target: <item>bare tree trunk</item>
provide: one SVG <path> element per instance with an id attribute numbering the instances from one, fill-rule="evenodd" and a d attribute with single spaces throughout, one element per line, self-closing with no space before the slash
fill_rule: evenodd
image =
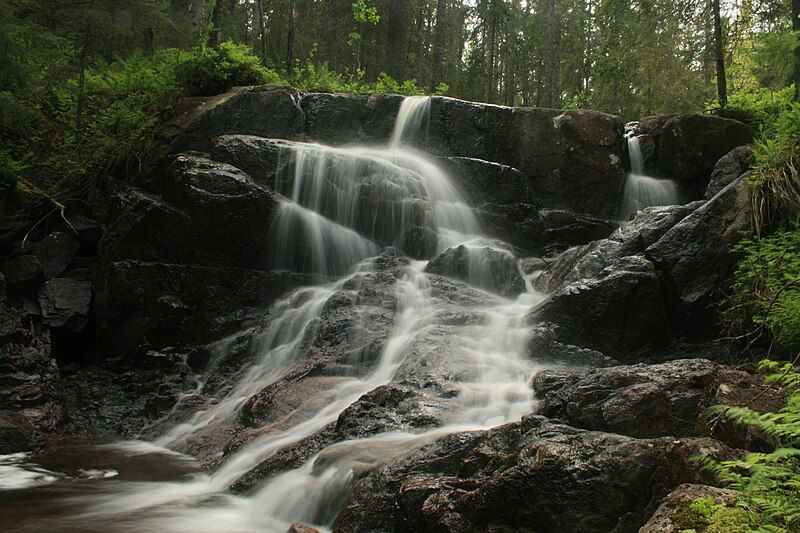
<path id="1" fill-rule="evenodd" d="M 727 87 L 725 70 L 724 51 L 724 47 L 720 6 L 720 0 L 713 0 L 714 32 L 717 79 L 718 100 L 721 108 L 725 108 L 727 104 Z"/>
<path id="2" fill-rule="evenodd" d="M 259 35 L 259 47 L 261 62 L 262 64 L 266 64 L 267 56 L 267 48 L 264 15 L 263 4 L 263 0 L 257 0 L 255 5 L 256 9 L 257 24 Z"/>
<path id="3" fill-rule="evenodd" d="M 289 5 L 289 22 L 287 40 L 287 53 L 286 64 L 287 74 L 291 80 L 293 76 L 294 64 L 294 45 L 295 23 L 296 14 L 295 5 L 295 0 L 290 0 Z"/>
<path id="4" fill-rule="evenodd" d="M 557 11 L 557 0 L 546 0 L 546 22 L 547 26 L 546 35 L 546 51 L 544 55 L 543 74 L 544 80 L 544 106 L 553 108 L 558 107 L 560 103 L 560 45 L 561 37 L 560 18 Z"/>
<path id="5" fill-rule="evenodd" d="M 496 13 L 492 12 L 491 17 L 492 17 L 489 29 L 489 61 L 488 82 L 487 95 L 486 93 L 487 102 L 494 103 L 495 99 L 496 82 L 495 77 L 496 50 L 497 28 L 497 20 Z"/>
<path id="6" fill-rule="evenodd" d="M 204 23 L 204 17 L 206 2 L 206 0 L 192 0 L 191 9 L 191 16 L 194 38 L 193 44 L 199 45 L 203 42 L 202 37 L 204 33 L 205 24 Z"/>
<path id="7" fill-rule="evenodd" d="M 405 77 L 405 63 L 407 43 L 408 4 L 408 0 L 392 0 L 389 8 L 387 34 L 387 42 L 385 68 L 386 73 L 398 80 L 400 80 Z"/>
<path id="8" fill-rule="evenodd" d="M 83 126 L 83 119 L 85 100 L 85 95 L 84 91 L 85 87 L 85 77 L 87 54 L 86 46 L 82 46 L 78 54 L 79 62 L 79 75 L 78 92 L 76 100 L 76 119 L 75 126 L 78 133 L 82 132 Z"/>
<path id="9" fill-rule="evenodd" d="M 436 6 L 436 21 L 433 48 L 433 67 L 431 73 L 431 81 L 430 85 L 431 91 L 435 90 L 441 82 L 446 74 L 444 66 L 446 39 L 448 28 L 446 17 L 447 15 L 447 0 L 438 0 Z"/>
<path id="10" fill-rule="evenodd" d="M 795 101 L 800 102 L 800 44 L 794 48 L 794 73 L 795 95 Z M 794 32 L 800 32 L 800 0 L 792 0 L 792 27 Z"/>
<path id="11" fill-rule="evenodd" d="M 212 5 L 210 28 L 208 36 L 207 45 L 212 48 L 219 48 L 220 34 L 222 19 L 222 0 L 212 0 L 213 4 Z"/>

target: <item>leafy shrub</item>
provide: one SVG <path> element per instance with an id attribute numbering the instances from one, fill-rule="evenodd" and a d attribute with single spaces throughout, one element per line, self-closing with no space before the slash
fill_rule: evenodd
<path id="1" fill-rule="evenodd" d="M 177 80 L 185 95 L 194 96 L 209 96 L 223 93 L 234 86 L 269 84 L 280 84 L 285 83 L 277 73 L 262 66 L 257 57 L 253 55 L 250 48 L 246 45 L 229 42 L 223 42 L 218 49 L 204 47 L 195 49 L 182 60 L 178 66 L 177 73 Z"/>
<path id="2" fill-rule="evenodd" d="M 791 363 L 781 365 L 773 361 L 761 362 L 761 369 L 771 373 L 766 377 L 766 383 L 783 387 L 787 395 L 786 405 L 778 412 L 760 414 L 747 407 L 719 406 L 712 410 L 738 423 L 757 428 L 776 442 L 775 450 L 768 453 L 750 453 L 743 459 L 718 462 L 706 457 L 700 459 L 704 468 L 714 473 L 721 482 L 739 492 L 737 507 L 745 513 L 748 531 L 772 531 L 776 532 L 795 531 L 800 530 L 800 375 Z"/>
<path id="3" fill-rule="evenodd" d="M 748 91 L 741 91 L 734 93 L 729 96 L 727 109 L 723 110 L 719 109 L 718 103 L 714 102 L 706 105 L 706 110 L 729 118 L 733 118 L 748 123 L 758 131 L 762 131 L 777 120 L 780 115 L 790 107 L 794 96 L 794 87 L 790 86 L 777 91 L 763 87 Z"/>
<path id="4" fill-rule="evenodd" d="M 794 354 L 800 347 L 800 217 L 794 221 L 766 238 L 744 240 L 733 249 L 743 254 L 734 276 L 733 295 L 726 303 L 727 309 L 724 314 L 731 336 L 746 338 L 751 345 L 760 337 L 772 337 L 773 347 L 783 355 Z"/>

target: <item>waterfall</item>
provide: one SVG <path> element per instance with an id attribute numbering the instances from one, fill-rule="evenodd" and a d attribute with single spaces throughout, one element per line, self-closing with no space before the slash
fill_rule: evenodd
<path id="1" fill-rule="evenodd" d="M 398 278 L 390 288 L 394 303 L 394 322 L 374 362 L 354 361 L 355 371 L 328 371 L 323 386 L 303 398 L 295 408 L 252 432 L 249 441 L 222 458 L 216 471 L 177 480 L 116 481 L 71 497 L 58 521 L 59 529 L 101 529 L 112 521 L 118 531 L 285 531 L 298 520 L 326 530 L 345 504 L 356 480 L 368 469 L 450 433 L 489 428 L 519 419 L 533 409 L 535 399 L 528 381 L 541 367 L 525 355 L 529 309 L 545 297 L 531 290 L 512 300 L 474 287 L 455 285 L 470 293 L 461 302 L 446 291 L 438 292 L 425 270 L 429 257 L 453 246 L 492 247 L 510 253 L 488 237 L 449 176 L 430 158 L 404 147 L 404 142 L 422 133 L 429 119 L 430 99 L 406 97 L 399 112 L 390 146 L 337 148 L 298 143 L 281 152 L 285 168 L 276 181 L 276 189 L 285 199 L 269 229 L 282 266 L 325 276 L 314 286 L 300 288 L 273 304 L 257 342 L 254 357 L 202 403 L 191 416 L 176 423 L 148 446 L 173 453 L 188 450 L 188 444 L 212 438 L 241 413 L 247 401 L 270 387 L 308 357 L 321 320 L 338 294 L 350 294 L 369 281 L 387 279 L 378 268 L 380 251 L 389 245 L 421 260 L 405 260 Z M 413 382 L 409 368 L 426 369 L 430 361 L 443 360 L 446 377 L 430 377 L 453 390 L 442 402 L 439 427 L 417 431 L 392 431 L 330 444 L 297 467 L 269 477 L 257 492 L 247 497 L 230 494 L 230 488 L 268 458 L 330 426 L 349 406 L 371 391 L 394 380 Z M 122 443 L 111 446 L 121 454 L 142 449 L 139 443 Z M 207 374 L 187 396 L 198 399 L 210 380 Z M 472 261 L 476 276 L 489 276 L 486 265 Z M 230 342 L 219 345 L 223 353 Z"/>
<path id="2" fill-rule="evenodd" d="M 396 147 L 401 145 L 406 140 L 420 136 L 424 132 L 426 132 L 430 119 L 430 113 L 431 99 L 428 97 L 416 96 L 403 99 L 396 121 L 390 143 L 390 145 Z"/>
<path id="3" fill-rule="evenodd" d="M 674 205 L 680 202 L 677 186 L 672 180 L 655 178 L 645 175 L 644 161 L 639 138 L 631 133 L 627 138 L 629 155 L 631 164 L 631 172 L 627 177 L 625 185 L 620 216 L 622 220 L 626 221 L 636 212 L 650 206 Z"/>

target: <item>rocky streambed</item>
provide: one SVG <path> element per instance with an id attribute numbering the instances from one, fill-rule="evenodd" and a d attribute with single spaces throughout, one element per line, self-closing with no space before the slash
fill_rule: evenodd
<path id="1" fill-rule="evenodd" d="M 279 531 L 310 526 L 339 531 L 632 531 L 642 527 L 670 492 L 687 483 L 705 485 L 714 481 L 690 459 L 703 452 L 722 458 L 771 447 L 765 436 L 709 420 L 707 406 L 754 401 L 756 408 L 774 408 L 782 398 L 763 387 L 758 376 L 719 358 L 717 304 L 737 259 L 729 248 L 750 231 L 751 203 L 745 182 L 752 131 L 742 123 L 710 116 L 649 117 L 635 127 L 649 174 L 676 182 L 682 204 L 651 207 L 618 221 L 629 158 L 621 120 L 598 112 L 506 108 L 443 98 L 302 94 L 286 88 L 253 87 L 198 101 L 158 132 L 158 152 L 131 185 L 113 189 L 110 202 L 68 203 L 65 217 L 33 228 L 9 249 L 3 267 L 0 432 L 0 478 L 16 476 L 15 504 L 48 511 L 13 514 L 11 528 L 83 530 L 114 522 L 116 530 Z"/>

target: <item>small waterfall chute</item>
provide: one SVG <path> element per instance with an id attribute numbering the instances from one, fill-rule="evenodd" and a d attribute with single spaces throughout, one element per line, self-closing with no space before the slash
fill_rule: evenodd
<path id="1" fill-rule="evenodd" d="M 680 203 L 680 197 L 677 186 L 674 181 L 667 179 L 661 179 L 645 175 L 645 167 L 640 140 L 637 136 L 630 133 L 627 137 L 629 155 L 631 164 L 631 170 L 626 179 L 620 216 L 622 220 L 627 220 L 635 213 L 647 207 L 654 206 L 672 205 Z"/>

